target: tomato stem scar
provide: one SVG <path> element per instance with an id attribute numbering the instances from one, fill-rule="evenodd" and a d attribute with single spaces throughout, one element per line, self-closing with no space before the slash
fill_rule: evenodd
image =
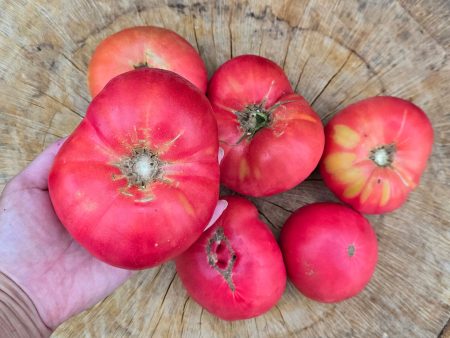
<path id="1" fill-rule="evenodd" d="M 132 154 L 129 156 L 122 159 L 117 165 L 128 182 L 128 186 L 135 186 L 141 189 L 145 189 L 148 184 L 158 179 L 162 179 L 162 163 L 158 156 L 146 147 L 139 146 L 132 149 Z"/>
<path id="2" fill-rule="evenodd" d="M 348 250 L 348 256 L 350 257 L 354 256 L 355 252 L 355 248 L 354 244 L 350 244 L 348 247 L 347 252 Z"/>
<path id="3" fill-rule="evenodd" d="M 257 104 L 251 104 L 246 106 L 244 110 L 235 112 L 237 116 L 238 121 L 240 124 L 243 134 L 237 143 L 239 144 L 244 138 L 252 139 L 255 134 L 260 130 L 268 126 L 272 121 L 271 117 L 273 112 L 280 106 L 287 103 L 295 102 L 295 100 L 286 101 L 282 101 L 278 102 L 272 106 L 268 109 L 265 108 L 265 98 L 261 103 Z"/>
<path id="4" fill-rule="evenodd" d="M 220 273 L 227 283 L 231 291 L 235 292 L 235 286 L 232 279 L 232 270 L 236 261 L 237 256 L 230 243 L 228 239 L 225 235 L 222 227 L 218 227 L 208 241 L 206 248 L 207 258 L 208 256 L 208 262 L 216 271 Z"/>
<path id="5" fill-rule="evenodd" d="M 393 161 L 396 148 L 394 144 L 391 144 L 387 145 L 383 145 L 374 149 L 370 150 L 369 157 L 377 166 L 382 167 L 386 167 L 391 166 Z"/>
<path id="6" fill-rule="evenodd" d="M 137 64 L 133 65 L 134 69 L 148 68 L 149 66 L 146 60 L 145 62 L 141 62 Z"/>
<path id="7" fill-rule="evenodd" d="M 249 105 L 242 111 L 237 112 L 237 118 L 244 133 L 237 143 L 239 143 L 245 138 L 251 139 L 256 133 L 256 132 L 265 127 L 271 122 L 270 115 L 268 111 L 263 108 L 263 102 L 259 104 L 253 104 Z"/>

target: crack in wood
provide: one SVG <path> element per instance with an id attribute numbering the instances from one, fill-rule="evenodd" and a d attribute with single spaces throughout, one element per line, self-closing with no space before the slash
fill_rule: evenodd
<path id="1" fill-rule="evenodd" d="M 153 277 L 150 283 L 150 285 L 153 285 L 154 284 L 156 279 L 157 279 L 163 268 L 162 264 L 161 266 L 159 266 L 157 271 L 155 275 Z"/>
<path id="2" fill-rule="evenodd" d="M 335 312 L 336 306 L 332 304 L 332 308 L 319 316 L 315 316 L 315 317 L 311 323 L 299 329 L 294 331 L 295 335 L 297 335 L 310 329 L 317 325 L 317 324 L 321 322 L 325 322 L 327 318 L 331 317 Z M 307 306 L 310 308 L 311 314 L 314 314 L 314 312 L 311 308 L 307 302 Z"/>
<path id="3" fill-rule="evenodd" d="M 258 332 L 261 332 L 258 327 L 257 321 L 255 316 L 254 318 L 253 316 L 253 321 L 256 328 L 257 333 Z"/>
<path id="4" fill-rule="evenodd" d="M 155 325 L 151 335 L 151 337 L 153 337 L 156 331 L 163 316 L 163 314 L 161 313 L 157 321 L 156 325 Z"/>
<path id="5" fill-rule="evenodd" d="M 63 53 L 59 54 L 72 65 L 74 69 L 75 69 L 80 72 L 83 76 L 84 77 L 86 76 L 86 72 L 81 69 L 73 60 L 69 58 Z M 83 97 L 88 103 L 89 101 Z"/>
<path id="6" fill-rule="evenodd" d="M 292 335 L 292 331 L 291 330 L 289 326 L 288 328 L 288 323 L 287 323 L 281 310 L 278 305 L 277 303 L 275 306 L 275 308 L 278 312 L 282 320 L 283 325 L 284 325 L 287 330 L 289 335 Z"/>
<path id="7" fill-rule="evenodd" d="M 9 117 L 12 119 L 17 121 L 26 128 L 30 128 L 28 129 L 34 130 L 40 133 L 46 133 L 55 137 L 60 138 L 64 137 L 64 135 L 62 135 L 51 132 L 49 126 L 43 124 L 36 121 L 31 120 L 21 116 L 17 116 L 9 113 L 2 113 L 4 117 L 5 116 Z"/>
<path id="8" fill-rule="evenodd" d="M 281 229 L 281 226 L 279 227 L 274 224 L 265 214 L 265 213 L 258 209 L 259 214 L 263 216 L 267 221 L 274 229 L 279 230 Z"/>
<path id="9" fill-rule="evenodd" d="M 184 319 L 186 306 L 190 298 L 189 296 L 188 296 L 185 301 L 183 305 L 183 307 L 180 321 L 181 323 L 181 335 L 180 335 L 182 338 L 184 331 Z"/>
<path id="10" fill-rule="evenodd" d="M 145 280 L 145 276 L 139 276 L 139 280 L 137 285 L 134 287 L 129 296 L 129 299 L 132 299 L 136 293 L 140 288 L 144 282 Z M 155 279 L 161 269 L 160 267 L 158 270 L 158 271 L 154 277 Z"/>
<path id="11" fill-rule="evenodd" d="M 56 110 L 52 115 L 49 121 L 48 126 L 44 132 L 44 135 L 42 145 L 42 150 L 44 150 L 46 142 L 47 136 L 49 133 L 50 135 L 49 130 L 51 129 L 53 121 L 57 113 Z"/>
<path id="12" fill-rule="evenodd" d="M 43 92 L 38 89 L 34 87 L 33 88 L 37 90 L 38 90 L 39 94 L 45 96 L 49 98 L 55 102 L 59 104 L 73 113 L 83 119 L 85 117 L 80 113 L 79 113 L 72 108 L 63 103 L 56 98 L 45 92 Z"/>
<path id="13" fill-rule="evenodd" d="M 283 59 L 282 66 L 283 70 L 285 70 L 285 66 L 288 55 L 292 40 L 292 30 L 288 30 L 288 43 L 287 45 L 285 54 Z"/>
<path id="14" fill-rule="evenodd" d="M 46 109 L 48 108 L 45 108 L 45 107 L 38 104 L 32 101 L 30 101 L 30 104 L 34 106 L 38 107 L 45 110 Z"/>
<path id="15" fill-rule="evenodd" d="M 297 81 L 295 87 L 294 91 L 297 92 L 298 88 L 300 82 L 304 71 L 307 65 L 309 60 L 309 56 L 308 56 L 301 70 Z"/>
<path id="16" fill-rule="evenodd" d="M 156 331 L 161 319 L 163 315 L 162 310 L 162 308 L 166 299 L 168 293 L 174 281 L 177 274 L 176 271 L 175 271 L 173 276 L 163 296 L 159 306 L 155 313 L 160 313 L 159 317 L 156 324 L 153 329 L 152 332 L 151 336 L 153 337 L 153 336 Z"/>
<path id="17" fill-rule="evenodd" d="M 195 20 L 191 14 L 191 19 L 193 32 L 196 45 L 197 50 L 200 54 L 200 46 L 198 42 L 197 32 L 195 26 Z"/>
<path id="18" fill-rule="evenodd" d="M 202 335 L 202 325 L 203 321 L 202 320 L 204 309 L 205 308 L 201 307 L 201 311 L 199 321 L 200 325 L 199 329 L 200 333 L 200 338 Z"/>
<path id="19" fill-rule="evenodd" d="M 228 22 L 229 41 L 230 55 L 230 57 L 228 58 L 232 59 L 233 57 L 233 36 L 231 26 L 233 15 L 233 8 L 235 7 L 232 7 L 230 11 L 230 14 Z"/>
<path id="20" fill-rule="evenodd" d="M 290 210 L 276 203 L 271 201 L 264 198 L 260 198 L 260 200 L 261 200 L 272 205 L 277 207 L 289 213 L 293 213 L 295 211 L 291 210 Z"/>
<path id="21" fill-rule="evenodd" d="M 344 62 L 339 68 L 335 74 L 329 79 L 325 85 L 318 94 L 312 101 L 310 105 L 313 106 L 314 104 L 317 100 L 323 93 L 328 87 L 332 82 L 339 74 L 343 69 L 348 62 L 352 54 L 350 51 Z"/>
<path id="22" fill-rule="evenodd" d="M 214 7 L 211 11 L 211 18 L 212 18 L 210 22 L 210 28 L 214 52 L 216 53 L 217 49 L 216 43 L 215 40 L 215 34 L 214 25 L 216 14 L 216 7 Z M 215 55 L 216 57 L 216 54 Z"/>
<path id="23" fill-rule="evenodd" d="M 163 297 L 158 310 L 159 311 L 162 307 L 164 303 L 168 293 L 175 279 L 177 274 L 176 273 L 175 271 L 174 274 L 169 284 Z"/>
<path id="24" fill-rule="evenodd" d="M 450 317 L 449 319 L 440 332 L 439 331 L 438 338 L 446 338 L 450 337 Z"/>

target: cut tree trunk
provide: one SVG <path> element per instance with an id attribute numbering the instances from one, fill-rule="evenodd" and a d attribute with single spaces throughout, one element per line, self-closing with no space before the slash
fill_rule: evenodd
<path id="1" fill-rule="evenodd" d="M 325 123 L 341 108 L 364 97 L 384 94 L 398 96 L 411 100 L 426 111 L 435 129 L 435 141 L 433 155 L 420 184 L 402 208 L 390 214 L 369 217 L 376 231 L 379 242 L 379 262 L 372 281 L 359 296 L 338 304 L 322 304 L 306 299 L 290 284 L 278 305 L 266 314 L 254 319 L 230 323 L 215 318 L 188 297 L 171 263 L 139 273 L 99 304 L 61 325 L 54 333 L 55 337 L 89 336 L 94 337 L 179 337 L 288 337 L 432 337 L 449 335 L 444 328 L 450 316 L 450 71 L 450 2 L 446 0 L 349 0 L 217 2 L 213 1 L 131 1 L 7 0 L 1 3 L 0 24 L 0 188 L 51 142 L 70 133 L 81 120 L 91 99 L 86 84 L 87 67 L 94 48 L 105 37 L 126 27 L 138 25 L 158 25 L 174 30 L 191 42 L 204 58 L 210 76 L 218 66 L 231 57 L 247 53 L 258 54 L 272 59 L 284 68 L 294 88 L 308 99 Z M 308 203 L 335 199 L 316 173 L 308 180 L 292 190 L 269 198 L 254 199 L 263 218 L 276 233 L 293 210 Z"/>

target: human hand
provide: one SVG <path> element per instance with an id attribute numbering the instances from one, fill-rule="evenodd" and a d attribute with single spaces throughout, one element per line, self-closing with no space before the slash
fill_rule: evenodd
<path id="1" fill-rule="evenodd" d="M 18 175 L 7 184 L 0 198 L 0 270 L 16 282 L 28 295 L 35 305 L 43 321 L 49 328 L 53 329 L 70 317 L 88 308 L 105 297 L 132 275 L 133 272 L 107 265 L 94 257 L 74 241 L 56 216 L 49 198 L 47 180 L 54 157 L 64 140 L 60 140 L 49 147 Z"/>
<path id="2" fill-rule="evenodd" d="M 108 295 L 131 276 L 133 272 L 108 265 L 97 259 L 75 242 L 60 222 L 53 209 L 48 192 L 48 175 L 55 156 L 64 140 L 60 140 L 50 146 L 27 167 L 7 184 L 0 198 L 0 270 L 16 282 L 33 301 L 43 321 L 49 328 L 53 329 L 72 316 L 90 307 Z M 227 205 L 225 201 L 219 201 L 209 226 L 215 222 Z M 219 162 L 223 154 L 223 150 L 219 155 Z"/>

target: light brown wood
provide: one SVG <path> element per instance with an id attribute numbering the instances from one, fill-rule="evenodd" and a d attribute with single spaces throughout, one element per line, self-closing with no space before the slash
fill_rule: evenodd
<path id="1" fill-rule="evenodd" d="M 211 75 L 218 66 L 232 56 L 253 52 L 268 57 L 283 66 L 295 88 L 307 98 L 325 122 L 340 108 L 359 99 L 379 94 L 396 95 L 413 101 L 427 112 L 435 129 L 435 142 L 433 155 L 420 185 L 411 195 L 405 206 L 391 214 L 369 217 L 379 238 L 379 263 L 371 283 L 359 296 L 339 304 L 329 305 L 313 302 L 300 295 L 290 284 L 278 305 L 265 315 L 251 320 L 231 323 L 217 320 L 188 297 L 176 275 L 173 263 L 139 273 L 101 303 L 60 326 L 54 333 L 54 337 L 149 337 L 176 336 L 191 337 L 261 337 L 424 337 L 449 336 L 449 331 L 443 329 L 450 316 L 450 93 L 450 2 L 446 0 L 347 0 L 221 2 L 207 1 L 131 1 L 7 0 L 1 2 L 0 27 L 0 187 L 39 153 L 50 142 L 71 132 L 83 117 L 90 100 L 86 83 L 86 72 L 90 56 L 101 39 L 125 27 L 137 25 L 157 25 L 173 29 L 189 40 L 200 51 Z M 334 199 L 316 173 L 311 178 L 291 191 L 273 197 L 255 200 L 263 218 L 277 232 L 291 212 L 306 203 Z"/>

